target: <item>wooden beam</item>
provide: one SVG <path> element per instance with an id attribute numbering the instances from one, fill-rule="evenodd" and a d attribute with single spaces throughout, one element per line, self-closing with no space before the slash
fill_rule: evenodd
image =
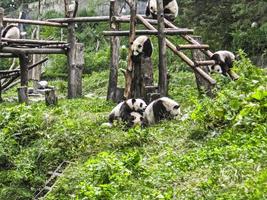
<path id="1" fill-rule="evenodd" d="M 179 45 L 176 47 L 178 51 L 188 49 L 208 49 L 209 47 L 209 45 L 203 45 L 205 44 L 198 45 L 186 44 L 184 45 Z"/>
<path id="2" fill-rule="evenodd" d="M 2 38 L 2 41 L 10 43 L 23 44 L 31 44 L 46 45 L 51 45 L 62 44 L 66 44 L 68 43 L 63 41 L 43 40 L 39 40 L 23 39 L 12 39 Z"/>
<path id="3" fill-rule="evenodd" d="M 136 23 L 137 5 L 137 0 L 126 0 L 126 1 L 130 8 L 130 25 L 129 40 L 128 59 L 127 65 L 127 69 L 125 75 L 126 79 L 125 84 L 124 98 L 127 99 L 131 98 L 132 96 L 133 80 L 134 76 L 133 71 L 133 65 L 134 67 L 132 60 L 132 52 L 130 47 L 134 40 L 136 35 L 135 33 L 136 31 Z"/>
<path id="4" fill-rule="evenodd" d="M 0 9 L 0 46 L 2 46 L 2 34 L 3 24 L 4 10 L 1 6 Z"/>
<path id="5" fill-rule="evenodd" d="M 0 58 L 12 58 L 17 57 L 17 55 L 10 53 L 0 53 Z"/>
<path id="6" fill-rule="evenodd" d="M 166 34 L 164 20 L 164 15 L 163 0 L 157 0 L 157 5 L 158 11 L 157 15 L 158 25 L 158 34 L 159 54 L 159 67 L 158 65 L 159 73 L 159 81 L 158 79 L 159 92 L 161 96 L 167 96 L 168 92 L 167 75 L 167 58 L 166 51 L 167 53 L 166 42 Z"/>
<path id="7" fill-rule="evenodd" d="M 38 20 L 34 20 L 20 19 L 8 18 L 4 18 L 4 20 L 3 21 L 7 23 L 18 23 L 25 24 L 40 25 L 46 26 L 61 27 L 67 27 L 67 25 L 65 24 L 54 22 L 44 21 Z"/>
<path id="8" fill-rule="evenodd" d="M 197 60 L 199 61 L 194 61 L 196 66 L 201 66 L 210 65 L 214 65 L 215 63 L 215 61 L 213 60 Z"/>
<path id="9" fill-rule="evenodd" d="M 122 23 L 129 23 L 130 21 L 130 16 L 114 16 L 115 20 L 116 21 Z M 157 20 L 153 19 L 146 19 L 150 24 L 157 25 L 158 24 Z M 138 23 L 141 23 L 139 22 L 141 21 L 137 20 Z"/>
<path id="10" fill-rule="evenodd" d="M 20 70 L 21 82 L 21 86 L 28 86 L 28 66 L 29 62 L 28 55 L 24 53 L 25 54 L 20 54 L 19 56 L 20 66 Z"/>
<path id="11" fill-rule="evenodd" d="M 110 69 L 109 80 L 107 96 L 107 100 L 111 100 L 115 102 L 117 101 L 116 97 L 117 97 L 116 93 L 117 93 L 118 70 L 119 60 L 119 55 L 120 41 L 119 37 L 113 36 L 110 39 L 110 53 L 111 51 L 110 60 Z M 110 3 L 110 17 L 109 15 L 110 23 L 110 29 L 113 31 L 119 30 L 119 23 L 115 21 L 113 17 L 117 15 L 118 15 L 118 4 L 115 0 L 111 0 Z"/>
<path id="12" fill-rule="evenodd" d="M 23 53 L 30 54 L 64 54 L 67 52 L 63 49 L 59 48 L 24 48 L 8 47 L 2 47 L 2 49 L 0 51 L 4 53 L 10 53 L 19 54 Z"/>
<path id="13" fill-rule="evenodd" d="M 172 35 L 189 34 L 193 32 L 193 30 L 191 29 L 179 29 L 175 30 L 171 29 L 166 29 L 162 32 L 166 35 Z M 130 32 L 131 31 L 103 31 L 103 34 L 106 36 L 129 36 Z M 136 35 L 158 35 L 158 31 L 156 30 L 136 30 Z"/>
<path id="14" fill-rule="evenodd" d="M 110 18 L 109 16 L 94 16 L 92 17 L 83 17 L 67 18 L 60 18 L 48 19 L 47 21 L 51 22 L 62 23 L 67 23 L 72 22 L 76 23 L 83 22 L 108 22 Z"/>

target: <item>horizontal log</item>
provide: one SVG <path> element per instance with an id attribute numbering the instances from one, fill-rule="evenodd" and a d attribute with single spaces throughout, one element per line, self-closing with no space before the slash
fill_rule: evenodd
<path id="1" fill-rule="evenodd" d="M 200 66 L 213 65 L 215 64 L 215 61 L 213 60 L 207 60 L 203 61 L 194 61 L 196 66 Z"/>
<path id="2" fill-rule="evenodd" d="M 191 29 L 178 29 L 176 30 L 172 29 L 169 29 L 164 31 L 164 33 L 167 35 L 173 35 L 186 34 L 191 33 L 194 31 Z M 129 36 L 130 31 L 103 31 L 103 34 L 106 36 Z M 136 33 L 136 35 L 158 35 L 158 31 L 156 30 L 137 30 Z"/>
<path id="3" fill-rule="evenodd" d="M 130 17 L 128 16 L 115 16 L 114 19 L 116 22 L 125 23 L 129 23 L 130 21 Z M 153 25 L 157 25 L 158 21 L 157 23 L 157 20 L 153 19 L 146 19 L 149 23 Z M 139 23 L 141 23 L 141 21 L 139 20 L 136 21 Z"/>
<path id="4" fill-rule="evenodd" d="M 0 51 L 4 53 L 8 53 L 21 54 L 64 54 L 67 52 L 63 49 L 59 48 L 24 48 L 8 47 L 3 47 Z"/>
<path id="5" fill-rule="evenodd" d="M 60 18 L 48 19 L 47 21 L 51 22 L 64 23 L 75 22 L 73 23 L 84 22 L 108 22 L 109 20 L 109 16 L 94 16 L 90 17 L 83 17 L 67 18 Z"/>
<path id="6" fill-rule="evenodd" d="M 34 44 L 47 45 L 62 44 L 67 44 L 67 42 L 61 41 L 45 40 L 39 40 L 23 39 L 12 39 L 2 38 L 2 41 L 5 42 L 13 43 L 22 44 Z"/>
<path id="7" fill-rule="evenodd" d="M 67 27 L 67 25 L 65 24 L 54 22 L 44 21 L 38 20 L 34 20 L 20 19 L 8 18 L 4 18 L 4 20 L 3 21 L 7 23 L 19 23 L 26 24 L 41 25 L 47 26 L 60 27 Z"/>
<path id="8" fill-rule="evenodd" d="M 203 45 L 205 44 L 201 45 L 187 44 L 185 45 L 179 45 L 176 47 L 178 51 L 188 49 L 208 49 L 209 47 L 209 45 Z"/>
<path id="9" fill-rule="evenodd" d="M 18 56 L 11 53 L 0 53 L 0 58 L 13 58 Z"/>

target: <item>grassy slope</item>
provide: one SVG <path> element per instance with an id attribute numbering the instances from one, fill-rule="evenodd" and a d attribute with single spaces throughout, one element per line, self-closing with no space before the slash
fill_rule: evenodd
<path id="1" fill-rule="evenodd" d="M 189 72 L 182 72 L 173 74 L 170 91 L 173 98 L 181 103 L 184 113 L 189 112 L 189 118 L 183 121 L 175 120 L 161 123 L 146 129 L 134 128 L 123 132 L 120 127 L 110 129 L 99 126 L 106 120 L 105 116 L 114 104 L 108 103 L 103 99 L 96 98 L 73 100 L 61 100 L 57 108 L 46 108 L 41 102 L 27 106 L 5 104 L 0 107 L 1 112 L 0 121 L 0 165 L 3 169 L 3 160 L 10 163 L 9 168 L 0 171 L 0 199 L 14 198 L 23 199 L 30 198 L 33 192 L 44 182 L 46 172 L 50 169 L 54 169 L 58 163 L 66 159 L 74 162 L 57 182 L 55 188 L 46 199 L 217 199 L 266 199 L 267 168 L 266 109 L 266 74 L 253 68 L 247 59 L 238 64 L 240 72 L 243 76 L 236 82 L 228 83 L 228 80 L 221 78 L 218 85 L 228 84 L 219 94 L 214 102 L 206 98 L 198 98 L 195 88 L 193 75 Z M 102 72 L 85 79 L 85 91 L 95 91 L 98 96 L 105 96 L 107 72 Z M 65 87 L 61 82 L 56 84 L 64 91 Z"/>

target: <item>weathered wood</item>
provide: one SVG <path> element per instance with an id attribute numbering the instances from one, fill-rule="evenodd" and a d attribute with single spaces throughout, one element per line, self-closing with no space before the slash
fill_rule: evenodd
<path id="1" fill-rule="evenodd" d="M 12 39 L 2 38 L 2 41 L 5 42 L 19 44 L 29 44 L 46 45 L 50 45 L 63 44 L 67 44 L 67 42 L 62 41 L 46 40 L 41 40 L 35 39 L 37 40 L 31 39 Z"/>
<path id="2" fill-rule="evenodd" d="M 5 18 L 2 20 L 6 23 L 19 23 L 24 24 L 41 25 L 45 26 L 62 27 L 67 27 L 67 25 L 65 24 L 55 22 L 43 21 L 39 20 L 35 20 L 19 19 L 9 18 Z"/>
<path id="3" fill-rule="evenodd" d="M 56 105 L 57 105 L 58 101 L 58 99 L 56 95 L 56 92 L 54 88 L 50 89 L 45 91 L 45 101 L 47 106 Z"/>
<path id="4" fill-rule="evenodd" d="M 21 84 L 21 86 L 28 86 L 28 66 L 29 62 L 28 55 L 24 54 L 20 54 L 19 56 L 20 68 Z"/>
<path id="5" fill-rule="evenodd" d="M 141 58 L 141 71 L 142 69 L 141 74 L 143 75 L 144 81 L 144 85 L 147 86 L 152 86 L 154 82 L 153 75 L 153 66 L 152 61 L 150 57 L 146 57 L 146 59 L 143 55 Z"/>
<path id="6" fill-rule="evenodd" d="M 159 79 L 158 84 L 159 88 L 159 92 L 161 95 L 162 96 L 167 96 L 168 92 L 167 77 L 167 62 L 166 51 L 167 53 L 166 46 L 166 35 L 164 31 L 165 27 L 164 21 L 163 0 L 157 0 L 158 16 L 157 14 L 158 26 L 158 34 L 159 54 L 159 67 L 158 65 L 159 73 Z"/>
<path id="7" fill-rule="evenodd" d="M 4 10 L 1 6 L 0 8 L 0 47 L 2 44 L 2 36 L 3 22 L 4 14 Z"/>
<path id="8" fill-rule="evenodd" d="M 117 88 L 118 74 L 119 54 L 120 41 L 119 37 L 113 36 L 110 39 L 110 50 L 111 54 L 110 61 L 110 67 L 109 82 L 108 86 L 107 99 L 110 100 L 116 101 L 117 94 L 116 96 Z M 115 21 L 113 20 L 113 16 L 117 15 L 118 13 L 118 4 L 115 0 L 111 0 L 110 3 L 110 29 L 114 31 L 119 29 L 119 24 Z"/>
<path id="9" fill-rule="evenodd" d="M 130 25 L 129 42 L 128 59 L 128 63 L 126 73 L 125 75 L 126 79 L 125 84 L 125 88 L 124 95 L 125 99 L 128 99 L 132 97 L 133 77 L 133 63 L 131 58 L 132 56 L 132 52 L 130 47 L 134 40 L 136 35 L 135 36 L 136 26 L 136 21 L 137 5 L 137 1 L 135 0 L 126 0 L 130 8 L 130 16 L 131 14 L 130 21 Z"/>
<path id="10" fill-rule="evenodd" d="M 47 21 L 51 22 L 64 23 L 75 22 L 73 23 L 86 22 L 108 22 L 110 20 L 110 16 L 94 16 L 90 17 L 83 17 L 67 18 L 60 18 L 48 19 Z"/>
<path id="11" fill-rule="evenodd" d="M 0 53 L 0 58 L 13 58 L 17 57 L 17 55 L 10 53 Z"/>
<path id="12" fill-rule="evenodd" d="M 74 98 L 81 97 L 82 95 L 82 74 L 84 66 L 84 45 L 81 43 L 76 43 L 74 33 L 74 28 L 73 30 L 69 30 L 70 43 L 71 47 L 68 52 L 68 63 L 69 67 L 68 72 L 68 98 Z"/>
<path id="13" fill-rule="evenodd" d="M 64 49 L 60 48 L 24 48 L 8 47 L 2 47 L 2 49 L 0 51 L 4 53 L 8 53 L 21 54 L 25 53 L 26 54 L 64 54 L 67 52 Z"/>
<path id="14" fill-rule="evenodd" d="M 2 101 L 2 84 L 0 79 L 0 104 Z"/>
<path id="15" fill-rule="evenodd" d="M 213 65 L 215 64 L 215 61 L 213 60 L 195 60 L 194 62 L 196 66 L 200 66 Z"/>
<path id="16" fill-rule="evenodd" d="M 130 21 L 130 16 L 117 16 L 115 17 L 114 17 L 117 22 L 124 23 L 129 23 Z M 158 21 L 154 19 L 146 19 L 150 24 L 157 25 L 158 23 Z M 139 22 L 141 21 L 137 20 L 138 23 L 141 23 Z"/>
<path id="17" fill-rule="evenodd" d="M 198 45 L 192 44 L 194 45 L 190 44 L 186 44 L 184 45 L 179 45 L 176 47 L 179 52 L 179 50 L 190 49 L 208 49 L 209 47 L 209 45 L 203 45 L 205 44 Z"/>
<path id="18" fill-rule="evenodd" d="M 189 34 L 193 32 L 193 30 L 191 29 L 179 29 L 175 30 L 169 29 L 164 29 L 163 32 L 166 35 L 172 35 Z M 130 31 L 103 31 L 103 34 L 106 36 L 129 36 Z M 158 31 L 156 30 L 136 30 L 136 35 L 158 35 Z"/>
<path id="19" fill-rule="evenodd" d="M 197 73 L 195 73 L 196 83 L 199 93 L 202 94 L 204 93 L 209 96 L 212 97 L 214 96 L 212 90 L 214 85 L 209 84 L 204 78 Z M 204 60 L 205 62 L 206 58 L 202 51 L 198 49 L 196 49 L 192 51 L 192 54 L 193 60 L 196 62 L 194 63 L 199 62 L 203 60 Z M 204 72 L 209 73 L 208 71 L 208 67 L 207 65 L 205 66 L 203 65 L 200 67 Z M 201 37 L 195 37 L 194 40 L 199 41 L 197 42 L 201 44 Z"/>
<path id="20" fill-rule="evenodd" d="M 24 103 L 28 104 L 28 91 L 27 86 L 23 86 L 19 87 L 17 91 L 18 91 L 18 99 L 19 103 Z"/>
<path id="21" fill-rule="evenodd" d="M 216 84 L 216 81 L 213 79 L 201 69 L 200 68 L 195 66 L 194 62 L 189 58 L 182 52 L 177 50 L 175 45 L 171 43 L 167 38 L 166 40 L 167 46 L 177 55 L 185 62 L 195 71 L 201 75 L 204 78 L 212 84 Z M 141 15 L 137 15 L 137 17 L 147 28 L 152 30 L 156 30 L 153 26 L 146 21 Z"/>

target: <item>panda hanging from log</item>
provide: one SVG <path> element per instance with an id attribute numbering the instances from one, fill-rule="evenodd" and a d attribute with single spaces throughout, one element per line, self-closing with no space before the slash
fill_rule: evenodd
<path id="1" fill-rule="evenodd" d="M 225 50 L 219 50 L 221 51 L 217 51 L 212 55 L 211 59 L 215 61 L 215 64 L 210 66 L 209 67 L 209 72 L 211 73 L 215 72 L 221 74 L 222 74 L 225 76 L 227 76 L 231 74 L 231 69 L 235 60 L 235 56 L 232 52 Z"/>
<path id="2" fill-rule="evenodd" d="M 178 16 L 178 12 L 179 8 L 176 0 L 163 0 L 164 17 L 169 20 L 172 21 Z M 157 0 L 148 0 L 146 8 L 146 16 L 152 16 L 153 19 L 157 19 L 157 15 L 158 11 L 157 6 Z"/>

